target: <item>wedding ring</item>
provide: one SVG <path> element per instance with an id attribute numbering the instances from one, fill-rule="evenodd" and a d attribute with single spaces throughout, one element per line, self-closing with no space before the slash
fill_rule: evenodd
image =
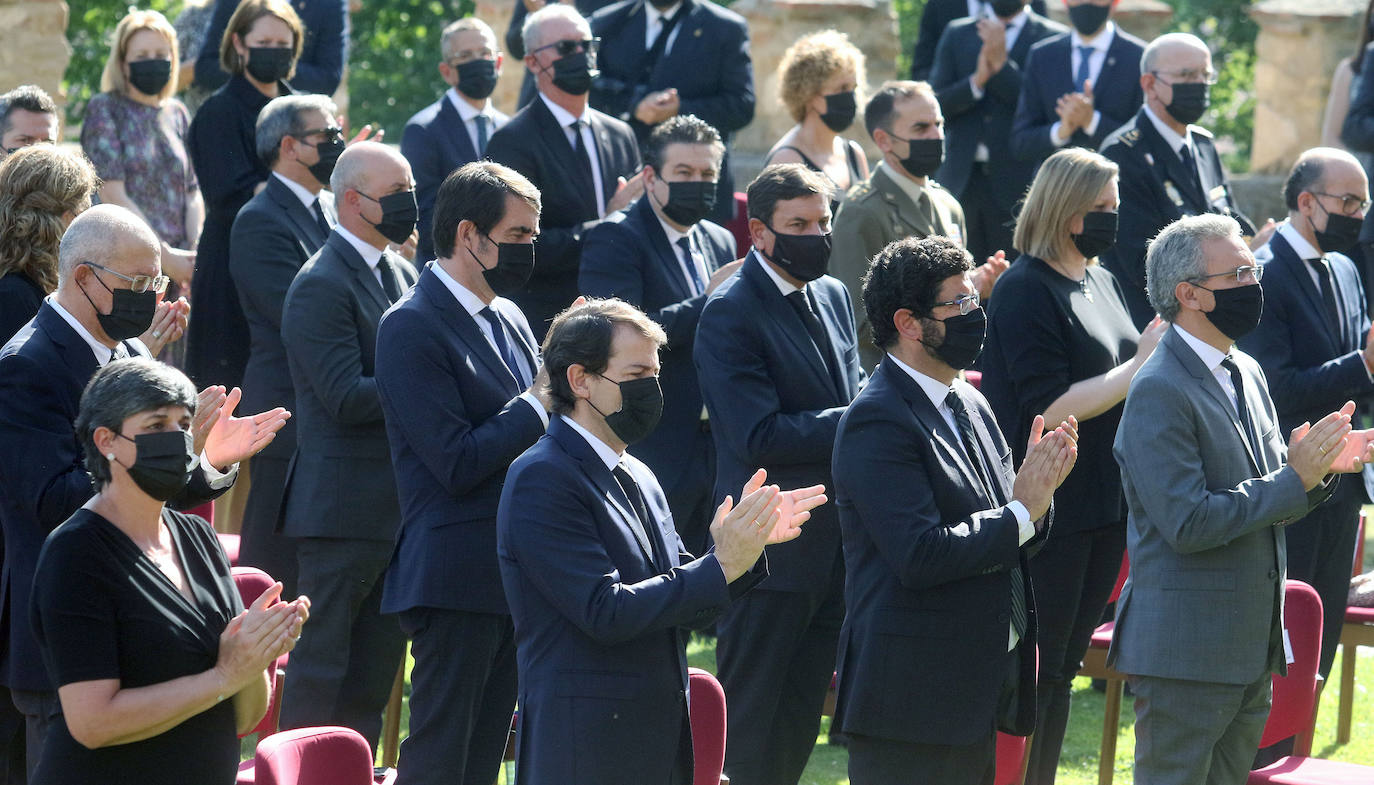
<path id="1" fill-rule="evenodd" d="M 764 524 L 760 521 L 758 519 L 754 519 L 752 522 L 756 527 L 762 528 Z"/>
<path id="2" fill-rule="evenodd" d="M 158 330 L 153 330 L 151 334 L 154 339 L 157 339 L 161 337 L 161 332 Z"/>

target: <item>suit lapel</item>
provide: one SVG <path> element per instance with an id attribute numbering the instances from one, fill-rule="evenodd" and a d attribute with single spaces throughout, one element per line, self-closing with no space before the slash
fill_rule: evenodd
<path id="1" fill-rule="evenodd" d="M 698 9 L 692 0 L 683 0 L 683 5 L 679 12 L 683 15 L 677 25 L 674 37 L 670 39 L 673 46 L 667 48 L 656 64 L 651 74 L 650 86 L 671 84 L 674 80 L 673 75 L 681 72 L 685 68 L 692 68 L 696 58 L 690 56 L 691 42 L 704 34 Z M 641 29 L 640 40 L 644 39 L 643 27 Z M 681 55 L 685 50 L 688 55 Z"/>
<path id="2" fill-rule="evenodd" d="M 1117 77 L 1117 73 L 1127 68 L 1131 63 L 1132 59 L 1124 51 L 1126 44 L 1122 36 L 1123 32 L 1118 24 L 1113 34 L 1113 39 L 1106 52 L 1106 56 L 1094 87 L 1094 94 L 1100 85 L 1112 84 Z M 1138 59 L 1135 63 L 1138 67 Z"/>
<path id="3" fill-rule="evenodd" d="M 1053 70 L 1049 78 L 1050 83 L 1047 97 L 1055 101 L 1061 96 L 1075 91 L 1074 86 L 1073 61 L 1072 60 L 1074 47 L 1070 36 L 1066 35 L 1062 40 L 1062 44 L 1054 44 L 1060 51 L 1052 56 L 1047 57 L 1046 61 Z M 1049 51 L 1043 53 L 1049 56 Z"/>
<path id="4" fill-rule="evenodd" d="M 475 356 L 487 369 L 491 378 L 499 382 L 507 394 L 513 396 L 520 393 L 519 383 L 483 334 L 473 318 L 463 307 L 437 276 L 427 267 L 416 286 L 420 291 L 462 342 L 468 347 L 470 356 Z"/>
<path id="5" fill-rule="evenodd" d="M 1136 118 L 1136 127 L 1148 145 L 1148 152 L 1154 159 L 1154 167 L 1159 179 L 1166 183 L 1166 192 L 1171 201 L 1177 193 L 1177 197 L 1184 203 L 1175 205 L 1182 212 L 1190 211 L 1195 214 L 1203 214 L 1208 212 L 1207 205 L 1191 179 L 1186 176 L 1185 169 L 1178 155 L 1160 135 L 1150 118 L 1142 107 Z M 1175 190 L 1169 193 L 1168 185 L 1172 185 Z"/>
<path id="6" fill-rule="evenodd" d="M 874 178 L 874 184 L 884 201 L 896 211 L 897 217 L 919 236 L 930 236 L 936 233 L 935 228 L 921 210 L 919 205 L 914 203 L 895 180 L 898 175 L 888 170 L 885 165 L 881 164 L 878 170 L 883 176 Z M 931 206 L 933 213 L 934 209 L 933 202 Z"/>
<path id="7" fill-rule="evenodd" d="M 1201 197 L 1205 202 L 1209 211 L 1216 212 L 1213 208 L 1214 202 L 1212 196 L 1213 190 L 1221 186 L 1224 190 L 1225 184 L 1220 175 L 1221 167 L 1215 148 L 1210 139 L 1200 136 L 1193 139 L 1199 171 L 1199 181 L 1203 190 Z"/>
<path id="8" fill-rule="evenodd" d="M 639 520 L 632 504 L 616 479 L 596 452 L 580 434 L 556 416 L 550 423 L 549 433 L 555 436 L 571 456 L 578 461 L 584 473 L 602 494 L 604 498 L 619 515 L 617 522 L 639 546 L 644 557 L 652 568 L 654 564 L 653 549 L 644 526 L 635 527 L 632 522 Z"/>
<path id="9" fill-rule="evenodd" d="M 545 149 L 554 154 L 545 157 L 554 159 L 556 166 L 562 170 L 567 181 L 573 183 L 582 183 L 585 176 L 577 162 L 575 150 L 569 141 L 566 133 L 540 97 L 536 96 L 530 105 L 534 114 Z M 592 184 L 586 183 L 589 190 Z M 586 218 L 582 215 L 579 220 Z"/>
<path id="10" fill-rule="evenodd" d="M 977 492 L 981 503 L 995 507 L 995 501 L 987 496 L 989 492 L 963 449 L 961 437 L 951 427 L 925 392 L 908 373 L 885 356 L 880 365 L 884 374 L 891 379 L 917 418 L 932 436 L 931 445 L 944 454 L 945 460 L 955 466 L 963 477 L 966 485 Z"/>
<path id="11" fill-rule="evenodd" d="M 508 325 L 508 334 L 514 341 L 519 351 L 524 355 L 532 375 L 537 376 L 540 366 L 538 346 L 532 344 L 518 328 L 515 321 L 509 313 L 504 312 L 509 308 L 518 308 L 511 302 L 494 300 L 491 307 L 503 316 Z"/>
<path id="12" fill-rule="evenodd" d="M 998 505 L 1005 504 L 1011 496 L 1011 489 L 1002 470 L 1000 451 L 996 441 L 992 436 L 981 414 L 981 408 L 971 401 L 967 390 L 961 389 L 961 383 L 956 381 L 954 387 L 964 404 L 979 440 L 982 454 L 974 458 L 981 461 L 995 487 L 988 489 L 998 497 L 993 500 Z"/>
<path id="13" fill-rule="evenodd" d="M 325 242 L 325 237 L 312 213 L 290 189 L 275 176 L 270 176 L 267 181 L 267 189 L 270 197 L 288 216 L 297 230 L 298 236 L 304 236 L 314 249 L 318 249 Z M 322 199 L 325 192 L 322 190 L 318 198 Z"/>
<path id="14" fill-rule="evenodd" d="M 356 281 L 383 310 L 389 308 L 391 304 L 376 275 L 371 268 L 349 242 L 337 233 L 331 233 L 327 243 L 340 257 L 347 266 L 352 269 Z"/>
<path id="15" fill-rule="evenodd" d="M 1210 370 L 1206 368 L 1201 359 L 1176 331 L 1176 327 L 1166 332 L 1164 343 L 1207 393 L 1218 402 L 1226 413 L 1247 455 L 1253 471 L 1260 473 L 1260 464 L 1251 445 L 1245 427 L 1240 421 L 1236 409 Z M 1248 394 L 1245 399 L 1248 407 L 1251 403 L 1251 398 Z M 1254 384 L 1246 384 L 1247 389 Z"/>
<path id="16" fill-rule="evenodd" d="M 1017 37 L 1016 43 L 1008 54 L 1008 58 L 1020 66 L 1024 66 L 1029 50 L 1033 43 L 1037 42 L 1040 31 L 1039 17 L 1027 7 L 1026 14 L 1026 19 Z"/>
<path id="17" fill-rule="evenodd" d="M 829 338 L 830 350 L 829 364 L 833 370 L 831 376 L 838 402 L 848 402 L 851 398 L 846 370 L 841 354 L 841 336 L 831 327 L 840 323 L 838 314 L 829 299 L 821 296 L 819 286 L 808 285 L 805 291 Z"/>
<path id="18" fill-rule="evenodd" d="M 449 96 L 446 92 L 440 100 L 441 104 L 437 119 L 443 130 L 442 137 L 454 146 L 457 154 L 454 160 L 469 161 L 477 161 L 479 157 L 473 146 L 465 124 Z M 494 132 L 494 127 L 488 133 Z"/>
<path id="19" fill-rule="evenodd" d="M 74 377 L 78 382 L 74 387 L 79 398 L 80 393 L 99 367 L 95 354 L 86 342 L 48 302 L 44 302 L 36 316 L 37 325 L 60 350 L 64 360 L 63 367 L 70 369 Z"/>
<path id="20" fill-rule="evenodd" d="M 640 198 L 630 213 L 640 222 L 642 230 L 646 236 L 650 238 L 652 248 L 667 278 L 672 282 L 679 300 L 684 300 L 692 296 L 692 288 L 684 276 L 684 272 L 673 247 L 669 242 L 664 230 L 647 199 Z"/>
<path id="21" fill-rule="evenodd" d="M 1333 352 L 1332 356 L 1342 353 L 1340 337 L 1332 333 L 1332 327 L 1325 316 L 1326 308 L 1322 297 L 1309 271 L 1306 261 L 1300 258 L 1287 240 L 1280 234 L 1276 232 L 1270 241 L 1273 252 L 1273 259 L 1269 264 L 1276 264 L 1290 276 L 1307 301 L 1308 311 L 1330 342 L 1329 350 Z"/>
<path id="22" fill-rule="evenodd" d="M 600 196 L 600 204 L 603 208 L 616 188 L 618 176 L 612 167 L 611 142 L 609 133 L 603 120 L 594 112 L 589 112 L 588 116 L 596 147 L 597 161 L 600 169 L 602 182 L 602 192 Z"/>
<path id="23" fill-rule="evenodd" d="M 833 388 L 833 380 L 823 364 L 822 359 L 800 318 L 784 298 L 762 267 L 764 263 L 755 250 L 751 251 L 742 267 L 741 278 L 752 286 L 763 311 L 777 325 L 800 356 L 805 358 L 813 374 L 820 378 L 828 379 Z"/>

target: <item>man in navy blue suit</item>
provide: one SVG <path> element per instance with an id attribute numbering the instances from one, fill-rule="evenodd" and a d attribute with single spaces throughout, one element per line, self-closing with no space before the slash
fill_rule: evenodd
<path id="1" fill-rule="evenodd" d="M 486 23 L 474 17 L 466 17 L 447 25 L 441 36 L 441 59 L 437 69 L 449 88 L 437 101 L 414 114 L 405 125 L 400 150 L 410 163 L 416 180 L 416 191 L 419 208 L 417 260 L 425 261 L 435 257 L 432 229 L 436 194 L 441 184 L 450 173 L 466 163 L 483 159 L 491 135 L 509 120 L 508 116 L 496 110 L 489 98 L 500 75 L 503 58 L 494 33 Z"/>
<path id="2" fill-rule="evenodd" d="M 983 0 L 928 0 L 922 11 L 917 39 L 913 51 L 911 79 L 915 81 L 928 81 L 939 40 L 947 26 L 953 21 L 966 17 L 977 17 L 990 13 L 987 2 Z M 1030 6 L 1035 13 L 1046 16 L 1047 10 L 1044 0 L 1031 0 Z"/>
<path id="3" fill-rule="evenodd" d="M 763 547 L 796 538 L 811 509 L 825 501 L 822 486 L 787 492 L 763 484 L 766 472 L 756 471 L 743 486 L 738 507 L 727 498 L 717 509 L 711 528 L 716 547 L 698 559 L 685 551 L 675 531 L 666 499 L 652 471 L 624 450 L 654 427 L 662 408 L 657 353 L 667 339 L 662 329 L 634 307 L 612 298 L 578 304 L 557 316 L 544 345 L 549 397 L 555 414 L 546 435 L 512 464 L 498 505 L 497 544 L 501 575 L 515 624 L 520 683 L 517 773 L 519 785 L 687 785 L 692 782 L 692 746 L 685 691 L 688 683 L 683 628 L 704 626 L 767 574 Z M 772 662 L 757 662 L 755 672 L 771 670 Z"/>
<path id="4" fill-rule="evenodd" d="M 851 298 L 842 283 L 826 274 L 830 253 L 829 181 L 800 164 L 776 164 L 765 169 L 748 187 L 748 211 L 753 248 L 737 275 L 711 296 L 700 317 L 694 356 L 717 450 L 716 499 L 737 488 L 760 466 L 782 485 L 828 484 L 835 429 L 843 410 L 858 392 L 861 376 Z M 831 680 L 843 609 L 844 578 L 838 523 L 830 508 L 823 508 L 809 525 L 807 537 L 772 551 L 769 578 L 759 589 L 730 609 L 720 622 L 717 660 L 730 716 L 725 767 L 732 780 L 747 785 L 793 785 L 800 778 L 816 738 L 823 701 Z"/>
<path id="5" fill-rule="evenodd" d="M 715 456 L 692 355 L 698 318 L 708 296 L 740 266 L 734 260 L 735 242 L 729 231 L 705 219 L 716 199 L 715 186 L 721 171 L 723 148 L 719 134 L 705 122 L 691 115 L 679 115 L 655 127 L 643 149 L 646 197 L 592 229 L 585 239 L 579 282 L 581 292 L 592 297 L 618 297 L 643 310 L 666 331 L 668 341 L 661 353 L 664 416 L 654 431 L 632 447 L 633 454 L 645 462 L 662 480 L 678 531 L 690 553 L 705 552 L 708 526 L 711 518 Z"/>
<path id="6" fill-rule="evenodd" d="M 988 258 L 998 250 L 1011 251 L 1013 207 L 1022 198 L 1034 174 L 1035 165 L 1018 159 L 1012 152 L 1010 140 L 1012 122 L 1023 83 L 1023 70 L 1032 45 L 1068 29 L 1027 9 L 1027 0 L 996 0 L 986 17 L 961 19 L 949 25 L 940 39 L 929 81 L 935 89 L 946 121 L 946 158 L 934 177 L 958 197 L 967 218 L 966 246 L 978 260 Z"/>
<path id="7" fill-rule="evenodd" d="M 388 311 L 378 327 L 376 379 L 386 420 L 403 520 L 385 583 L 381 610 L 398 614 L 402 629 L 412 640 L 413 658 L 410 734 L 403 744 L 398 782 L 491 785 L 498 773 L 517 696 L 514 633 L 496 561 L 496 512 L 506 470 L 545 430 L 547 401 L 537 346 L 523 313 L 501 294 L 520 286 L 531 269 L 540 211 L 539 193 L 526 178 L 499 164 L 480 162 L 465 165 L 447 177 L 436 195 L 434 243 L 440 257 L 424 269 L 415 288 Z"/>
<path id="8" fill-rule="evenodd" d="M 300 18 L 305 34 L 291 87 L 298 92 L 332 95 L 339 87 L 347 61 L 349 38 L 348 0 L 290 0 L 290 4 Z M 206 32 L 203 45 L 195 65 L 195 84 L 210 92 L 224 84 L 229 78 L 220 63 L 220 43 L 233 13 L 240 4 L 240 0 L 215 0 L 214 12 Z"/>
<path id="9" fill-rule="evenodd" d="M 1140 85 L 1140 63 L 1145 43 L 1121 29 L 1109 18 L 1118 0 L 1066 0 L 1073 31 L 1038 42 L 1029 52 L 1010 140 L 1016 156 L 1038 165 L 1057 149 L 1069 145 L 1096 150 L 1112 131 L 1129 121 L 1142 105 L 1143 95 Z"/>
<path id="10" fill-rule="evenodd" d="M 1271 255 L 1263 276 L 1264 310 L 1258 327 L 1238 343 L 1262 365 L 1277 412 L 1281 434 L 1322 417 L 1316 412 L 1336 410 L 1348 399 L 1357 402 L 1357 417 L 1374 412 L 1374 340 L 1358 269 L 1343 252 L 1355 245 L 1370 198 L 1367 177 L 1357 160 L 1344 150 L 1318 148 L 1305 152 L 1293 166 L 1283 191 L 1289 213 L 1267 245 Z M 1289 577 L 1310 583 L 1322 598 L 1324 617 L 1320 673 L 1329 674 L 1343 623 L 1360 508 L 1368 499 L 1374 473 L 1366 471 L 1363 480 L 1351 476 L 1339 484 L 1328 500 L 1286 530 Z"/>

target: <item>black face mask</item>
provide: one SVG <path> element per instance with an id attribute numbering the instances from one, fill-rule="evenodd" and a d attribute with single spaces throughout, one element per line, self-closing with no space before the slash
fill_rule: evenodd
<path id="1" fill-rule="evenodd" d="M 1363 220 L 1342 214 L 1329 212 L 1314 194 L 1314 199 L 1327 217 L 1326 228 L 1318 231 L 1308 218 L 1314 232 L 1319 250 L 1325 253 L 1333 252 L 1344 253 L 1356 245 L 1363 226 Z"/>
<path id="2" fill-rule="evenodd" d="M 115 341 L 121 341 L 141 335 L 150 327 L 156 314 L 158 293 L 152 290 L 136 293 L 129 289 L 110 289 L 94 272 L 92 277 L 112 294 L 112 304 L 110 314 L 101 313 L 82 286 L 81 291 L 96 312 L 96 317 L 101 328 L 109 338 Z"/>
<path id="3" fill-rule="evenodd" d="M 382 208 L 382 220 L 372 225 L 391 243 L 402 244 L 406 242 L 414 230 L 418 217 L 418 209 L 415 192 L 412 190 L 388 194 L 376 199 L 358 190 L 358 194 L 376 203 Z"/>
<path id="4" fill-rule="evenodd" d="M 617 437 L 628 445 L 638 442 L 653 432 L 661 417 L 664 401 L 658 377 L 648 377 L 619 382 L 609 379 L 602 374 L 596 375 L 620 387 L 622 400 L 620 409 L 609 414 L 602 413 L 588 398 L 591 407 L 604 417 L 606 423 Z"/>
<path id="5" fill-rule="evenodd" d="M 1087 259 L 1095 258 L 1115 245 L 1118 231 L 1118 213 L 1114 211 L 1090 211 L 1083 216 L 1083 233 L 1071 235 L 1072 242 L 1077 250 Z"/>
<path id="6" fill-rule="evenodd" d="M 469 249 L 470 254 L 482 269 L 484 278 L 495 294 L 506 295 L 521 290 L 531 277 L 535 262 L 535 251 L 533 243 L 497 243 L 488 235 L 484 235 L 491 242 L 497 246 L 497 260 L 495 266 L 489 268 Z"/>
<path id="7" fill-rule="evenodd" d="M 717 183 L 708 181 L 694 181 L 690 182 L 668 182 L 669 196 L 667 202 L 661 204 L 662 211 L 669 220 L 681 226 L 692 226 L 708 216 L 714 208 L 716 201 Z"/>
<path id="8" fill-rule="evenodd" d="M 1023 0 L 993 0 L 989 4 L 994 14 L 1001 18 L 1010 18 L 1020 12 L 1024 6 Z"/>
<path id="9" fill-rule="evenodd" d="M 485 59 L 479 59 L 460 64 L 456 68 L 458 76 L 457 90 L 464 95 L 477 100 L 485 99 L 491 95 L 497 83 L 496 64 L 495 60 Z"/>
<path id="10" fill-rule="evenodd" d="M 586 51 L 574 53 L 561 58 L 553 63 L 554 76 L 552 78 L 552 84 L 567 93 L 574 95 L 583 95 L 590 91 L 593 80 L 600 74 L 596 68 L 595 59 L 589 56 Z"/>
<path id="11" fill-rule="evenodd" d="M 1252 331 L 1259 323 L 1263 308 L 1263 289 L 1258 283 L 1226 289 L 1208 289 L 1213 293 L 1215 301 L 1214 310 L 1203 313 L 1211 323 L 1225 336 L 1235 341 Z"/>
<path id="12" fill-rule="evenodd" d="M 317 163 L 307 165 L 307 169 L 321 185 L 328 186 L 333 171 L 337 161 L 346 147 L 346 143 L 341 136 L 335 136 L 326 141 L 313 145 L 319 156 Z"/>
<path id="13" fill-rule="evenodd" d="M 938 346 L 933 346 L 923 339 L 922 343 L 933 352 L 935 356 L 956 370 L 964 370 L 972 367 L 981 353 L 986 335 L 987 323 L 985 310 L 980 307 L 966 314 L 951 317 L 942 320 L 927 316 L 929 320 L 942 322 L 944 326 L 944 338 Z"/>
<path id="14" fill-rule="evenodd" d="M 1074 28 L 1083 36 L 1091 35 L 1099 31 L 1105 24 L 1111 12 L 1111 7 L 1097 5 L 1091 2 L 1068 7 L 1069 18 Z"/>
<path id="15" fill-rule="evenodd" d="M 246 69 L 251 76 L 260 83 L 269 84 L 275 83 L 283 79 L 290 73 L 294 60 L 294 50 L 290 47 L 250 47 Z"/>
<path id="16" fill-rule="evenodd" d="M 900 160 L 903 169 L 913 177 L 928 177 L 934 174 L 944 162 L 944 139 L 904 139 L 894 136 L 892 138 L 908 143 L 908 155 Z"/>
<path id="17" fill-rule="evenodd" d="M 792 277 L 800 281 L 809 282 L 819 278 L 827 273 L 831 249 L 831 237 L 829 233 L 818 235 L 795 235 L 778 233 L 772 227 L 764 225 L 776 236 L 772 256 L 759 252 L 765 259 L 781 267 Z"/>
<path id="18" fill-rule="evenodd" d="M 1175 83 L 1171 85 L 1172 91 L 1172 99 L 1165 107 L 1170 116 L 1180 123 L 1187 125 L 1197 122 L 1207 110 L 1210 104 L 1210 86 L 1204 83 Z"/>
<path id="19" fill-rule="evenodd" d="M 199 458 L 195 454 L 193 436 L 189 431 L 174 430 L 136 435 L 132 438 L 117 433 L 122 438 L 134 442 L 136 449 L 136 457 L 132 466 L 126 467 L 130 477 L 141 490 L 152 498 L 165 502 L 177 496 L 188 484 L 192 473 L 199 464 Z"/>
<path id="20" fill-rule="evenodd" d="M 144 95 L 153 96 L 159 95 L 170 80 L 171 72 L 171 61 L 167 58 L 135 61 L 128 63 L 129 71 L 129 83 L 137 90 Z"/>
<path id="21" fill-rule="evenodd" d="M 853 90 L 824 96 L 826 103 L 826 111 L 819 116 L 823 123 L 831 130 L 837 133 L 844 131 L 851 126 L 857 113 L 857 106 L 855 93 Z"/>

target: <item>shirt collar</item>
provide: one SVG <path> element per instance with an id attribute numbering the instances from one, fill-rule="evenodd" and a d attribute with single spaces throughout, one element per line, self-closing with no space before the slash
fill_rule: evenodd
<path id="1" fill-rule="evenodd" d="M 1279 225 L 1277 233 L 1285 239 L 1300 258 L 1305 261 L 1319 260 L 1324 255 L 1310 244 L 1287 219 Z"/>
<path id="2" fill-rule="evenodd" d="M 875 174 L 880 171 L 884 173 L 887 178 L 893 181 L 912 202 L 917 207 L 926 193 L 926 186 L 916 182 L 911 178 L 906 176 L 887 166 L 886 162 L 880 162 L 875 169 Z"/>
<path id="3" fill-rule="evenodd" d="M 644 5 L 646 13 L 646 27 L 652 25 L 657 21 L 661 21 L 665 22 L 673 17 L 682 5 L 681 0 L 671 6 L 660 11 L 653 3 L 646 0 Z"/>
<path id="4" fill-rule="evenodd" d="M 468 314 L 475 317 L 479 312 L 488 307 L 479 297 L 456 280 L 436 261 L 430 265 L 430 269 L 435 275 L 449 290 Z"/>
<path id="5" fill-rule="evenodd" d="M 620 455 L 608 445 L 567 415 L 560 415 L 565 423 L 582 436 L 605 465 L 608 470 L 613 470 L 620 462 Z"/>
<path id="6" fill-rule="evenodd" d="M 1113 39 L 1115 32 L 1115 25 L 1113 21 L 1109 20 L 1104 28 L 1091 42 L 1085 41 L 1075 28 L 1071 33 L 1071 45 L 1075 51 L 1080 47 L 1087 46 L 1095 50 L 1105 53 L 1108 49 Z"/>
<path id="7" fill-rule="evenodd" d="M 1177 154 L 1186 145 L 1190 144 L 1190 137 L 1181 136 L 1154 113 L 1147 103 L 1143 108 L 1154 127 L 1171 149 Z"/>
<path id="8" fill-rule="evenodd" d="M 590 103 L 585 107 L 581 116 L 575 116 L 562 107 L 555 103 L 542 93 L 539 96 L 560 126 L 566 130 L 574 121 L 580 120 L 584 122 L 589 122 L 590 108 Z"/>
<path id="9" fill-rule="evenodd" d="M 886 356 L 915 381 L 938 411 L 945 403 L 946 398 L 953 388 L 911 367 L 900 360 L 894 355 L 890 353 Z"/>
<path id="10" fill-rule="evenodd" d="M 670 225 L 656 212 L 654 214 L 666 234 L 669 244 L 674 248 L 675 253 L 677 249 L 677 243 L 683 238 L 689 236 L 690 230 L 690 226 L 688 232 L 681 232 Z"/>
<path id="11" fill-rule="evenodd" d="M 492 103 L 489 97 L 485 102 L 483 108 L 479 110 L 472 107 L 457 91 L 455 87 L 450 87 L 446 93 L 448 98 L 464 123 L 470 122 L 478 115 L 492 116 Z"/>
<path id="12" fill-rule="evenodd" d="M 103 366 L 109 363 L 113 355 L 114 350 L 100 342 L 79 320 L 60 305 L 54 295 L 49 295 L 44 299 L 53 309 L 88 345 L 92 351 L 99 366 Z"/>
<path id="13" fill-rule="evenodd" d="M 1010 19 L 1005 21 L 1005 26 L 1008 33 L 1022 28 L 1028 20 L 1028 15 L 1024 5 L 1022 10 Z"/>
<path id="14" fill-rule="evenodd" d="M 315 202 L 319 199 L 318 194 L 313 194 L 303 186 L 278 172 L 274 171 L 272 175 L 281 181 L 302 203 L 308 209 L 312 209 Z"/>
<path id="15" fill-rule="evenodd" d="M 340 223 L 335 226 L 335 231 L 359 253 L 369 268 L 375 270 L 383 254 L 384 249 L 379 249 L 362 240 L 350 232 Z"/>
<path id="16" fill-rule="evenodd" d="M 756 249 L 751 249 L 750 253 L 754 255 L 758 264 L 775 285 L 784 298 L 794 292 L 802 290 L 783 279 L 764 259 L 761 253 Z"/>
<path id="17" fill-rule="evenodd" d="M 1194 336 L 1185 329 L 1174 323 L 1173 327 L 1188 346 L 1192 348 L 1209 372 L 1215 372 L 1227 355 L 1206 342 Z"/>

